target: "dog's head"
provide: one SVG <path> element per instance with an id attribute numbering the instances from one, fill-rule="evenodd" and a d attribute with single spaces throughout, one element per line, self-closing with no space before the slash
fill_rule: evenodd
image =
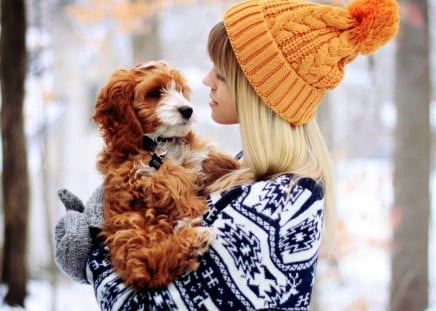
<path id="1" fill-rule="evenodd" d="M 165 62 L 155 61 L 143 65 L 139 65 L 129 70 L 122 69 L 114 72 L 108 82 L 100 91 L 97 97 L 95 111 L 93 118 L 99 127 L 102 136 L 106 144 L 114 150 L 124 153 L 129 153 L 141 148 L 142 138 L 144 134 L 152 136 L 173 137 L 182 137 L 187 135 L 191 129 L 193 108 L 189 100 L 190 90 L 184 78 L 180 72 L 169 67 Z"/>

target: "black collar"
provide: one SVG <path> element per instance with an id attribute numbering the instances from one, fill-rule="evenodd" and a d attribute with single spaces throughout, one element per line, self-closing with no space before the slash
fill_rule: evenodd
<path id="1" fill-rule="evenodd" d="M 145 135 L 143 135 L 142 146 L 143 149 L 150 152 L 154 152 L 159 142 L 170 142 L 174 140 L 174 137 L 165 137 L 159 136 L 153 139 L 152 137 Z"/>
<path id="2" fill-rule="evenodd" d="M 150 152 L 154 152 L 158 144 L 157 142 L 150 137 L 146 135 L 143 136 L 142 144 L 142 148 L 145 150 Z"/>
<path id="3" fill-rule="evenodd" d="M 158 170 L 163 163 L 164 157 L 165 157 L 165 153 L 159 155 L 155 152 L 159 142 L 169 142 L 173 140 L 175 138 L 171 137 L 158 137 L 154 139 L 146 135 L 143 136 L 142 144 L 142 148 L 150 153 L 152 157 L 150 161 L 149 160 L 149 165 L 157 170 Z"/>

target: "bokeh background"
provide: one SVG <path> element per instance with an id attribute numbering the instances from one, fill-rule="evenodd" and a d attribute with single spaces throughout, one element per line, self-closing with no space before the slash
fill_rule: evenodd
<path id="1" fill-rule="evenodd" d="M 3 264 L 0 292 L 0 310 L 98 310 L 91 285 L 73 283 L 56 268 L 53 256 L 54 226 L 65 210 L 55 194 L 58 188 L 68 188 L 85 202 L 102 180 L 95 168 L 96 157 L 103 144 L 91 119 L 97 93 L 114 70 L 161 58 L 183 72 L 191 85 L 196 118 L 195 129 L 229 154 L 236 154 L 240 149 L 238 126 L 217 126 L 210 118 L 208 103 L 208 89 L 200 82 L 211 66 L 206 49 L 207 36 L 211 27 L 220 20 L 226 8 L 237 1 L 190 0 L 25 0 L 27 63 L 23 112 L 30 196 L 28 209 L 18 209 L 17 213 L 25 213 L 26 219 L 24 263 L 26 294 L 21 307 L 9 307 L 7 297 L 14 288 L 8 268 L 11 257 L 5 241 L 11 233 L 7 230 L 8 206 L 3 202 L 0 211 L 0 258 Z M 435 105 L 435 0 L 402 0 L 401 5 L 401 29 L 397 38 L 369 57 L 361 56 L 348 66 L 341 86 L 327 94 L 319 108 L 318 119 L 334 160 L 338 202 L 336 254 L 320 259 L 312 309 L 324 311 L 357 310 L 436 310 L 436 289 L 435 206 L 431 199 L 436 190 L 433 155 L 436 122 Z M 8 77 L 2 76 L 3 89 L 8 87 Z M 344 5 L 346 1 L 333 1 L 326 1 L 335 5 Z M 8 120 L 2 117 L 2 128 L 8 126 Z M 13 181 L 3 176 L 3 185 Z M 2 109 L 9 103 L 1 100 Z M 9 163 L 3 159 L 3 169 Z"/>

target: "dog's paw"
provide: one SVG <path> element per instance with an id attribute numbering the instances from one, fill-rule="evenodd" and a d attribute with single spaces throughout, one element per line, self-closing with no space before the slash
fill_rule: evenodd
<path id="1" fill-rule="evenodd" d="M 214 232 L 212 228 L 206 227 L 199 227 L 195 229 L 197 233 L 197 239 L 194 244 L 193 249 L 193 255 L 196 257 L 203 255 L 208 249 L 210 244 L 213 242 L 214 238 Z"/>
<path id="2" fill-rule="evenodd" d="M 174 234 L 176 238 L 176 242 L 182 249 L 181 253 L 187 254 L 190 258 L 195 258 L 205 253 L 209 246 L 212 242 L 215 236 L 212 228 L 208 227 L 203 227 L 199 226 L 191 227 L 189 221 L 187 226 L 186 222 L 180 221 L 178 225 L 175 229 Z"/>

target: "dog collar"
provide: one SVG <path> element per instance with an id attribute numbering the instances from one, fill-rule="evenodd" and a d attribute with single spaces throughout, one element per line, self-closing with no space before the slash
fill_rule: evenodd
<path id="1" fill-rule="evenodd" d="M 149 160 L 149 165 L 157 170 L 158 170 L 163 163 L 164 158 L 166 154 L 166 151 L 160 154 L 156 154 L 156 150 L 159 142 L 169 142 L 173 140 L 172 136 L 171 138 L 163 137 L 158 137 L 154 139 L 146 135 L 143 136 L 142 144 L 142 148 L 147 151 L 149 152 L 152 157 L 150 161 Z"/>
<path id="2" fill-rule="evenodd" d="M 142 145 L 142 149 L 149 152 L 153 152 L 155 151 L 158 144 L 157 142 L 150 137 L 146 135 L 143 136 Z"/>

